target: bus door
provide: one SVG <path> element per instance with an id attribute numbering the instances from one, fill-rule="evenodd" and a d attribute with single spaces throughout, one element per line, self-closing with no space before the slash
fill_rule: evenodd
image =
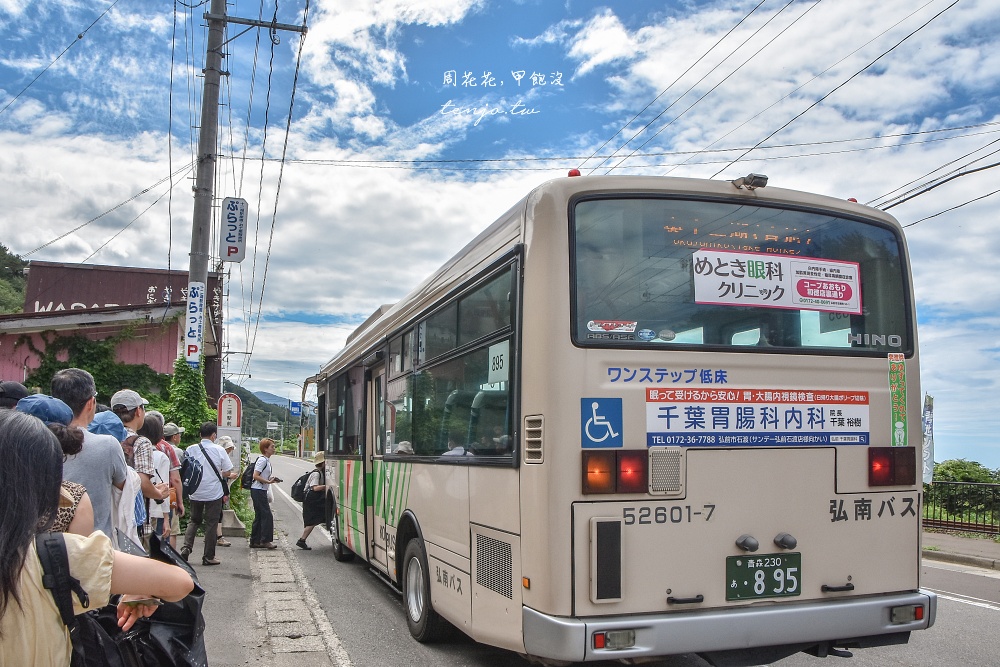
<path id="1" fill-rule="evenodd" d="M 365 508 L 366 534 L 369 539 L 369 551 L 370 561 L 383 571 L 388 572 L 386 549 L 386 530 L 383 481 L 384 471 L 383 455 L 385 450 L 386 432 L 385 409 L 385 364 L 380 364 L 369 369 L 367 373 L 366 416 L 365 498 Z"/>

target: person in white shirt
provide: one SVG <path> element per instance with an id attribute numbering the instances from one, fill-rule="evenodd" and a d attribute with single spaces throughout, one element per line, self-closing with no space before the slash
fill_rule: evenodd
<path id="1" fill-rule="evenodd" d="M 201 442 L 187 448 L 185 455 L 198 461 L 202 467 L 202 477 L 199 486 L 189 497 L 191 508 L 191 516 L 185 533 L 184 544 L 180 553 L 186 561 L 191 554 L 198 528 L 205 522 L 205 540 L 202 563 L 207 566 L 221 564 L 215 557 L 217 542 L 217 526 L 222 516 L 223 497 L 227 494 L 222 485 L 222 479 L 231 479 L 237 476 L 232 463 L 223 448 L 214 443 L 217 438 L 217 424 L 207 421 L 200 427 Z"/>
<path id="2" fill-rule="evenodd" d="M 273 544 L 273 516 L 267 496 L 268 485 L 282 481 L 273 476 L 269 459 L 275 450 L 275 442 L 269 438 L 262 438 L 259 443 L 260 455 L 254 463 L 253 483 L 251 487 L 251 498 L 254 506 L 255 516 L 252 526 L 250 541 L 250 548 L 257 548 L 276 549 L 277 545 Z"/>

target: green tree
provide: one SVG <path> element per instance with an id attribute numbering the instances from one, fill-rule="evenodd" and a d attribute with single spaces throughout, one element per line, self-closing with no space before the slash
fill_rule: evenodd
<path id="1" fill-rule="evenodd" d="M 993 483 L 1000 483 L 1000 478 L 997 473 L 977 462 L 963 459 L 951 459 L 934 465 L 934 481 Z"/>
<path id="2" fill-rule="evenodd" d="M 28 263 L 17 255 L 10 252 L 6 246 L 0 243 L 0 314 L 21 313 L 24 305 L 26 282 L 23 272 Z"/>
<path id="3" fill-rule="evenodd" d="M 174 371 L 170 386 L 170 401 L 163 411 L 167 418 L 186 430 L 183 440 L 187 442 L 196 442 L 199 438 L 198 434 L 202 423 L 217 420 L 217 412 L 209 406 L 202 372 L 191 367 L 183 357 L 178 357 L 174 364 Z M 205 367 L 203 358 L 200 368 Z"/>

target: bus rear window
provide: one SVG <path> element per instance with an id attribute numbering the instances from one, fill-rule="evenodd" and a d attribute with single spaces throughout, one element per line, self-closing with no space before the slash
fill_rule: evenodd
<path id="1" fill-rule="evenodd" d="M 873 223 L 816 212 L 764 206 L 648 197 L 589 199 L 576 202 L 571 220 L 573 255 L 573 336 L 579 345 L 623 347 L 674 346 L 795 349 L 801 351 L 851 350 L 865 353 L 912 352 L 909 306 L 899 239 L 890 228 Z"/>

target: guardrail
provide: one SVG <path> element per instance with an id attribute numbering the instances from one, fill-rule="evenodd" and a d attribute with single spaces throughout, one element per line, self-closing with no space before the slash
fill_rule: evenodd
<path id="1" fill-rule="evenodd" d="M 966 532 L 993 534 L 1000 534 L 1000 484 L 936 481 L 932 484 L 924 485 L 925 499 L 923 511 L 923 526 Z"/>

